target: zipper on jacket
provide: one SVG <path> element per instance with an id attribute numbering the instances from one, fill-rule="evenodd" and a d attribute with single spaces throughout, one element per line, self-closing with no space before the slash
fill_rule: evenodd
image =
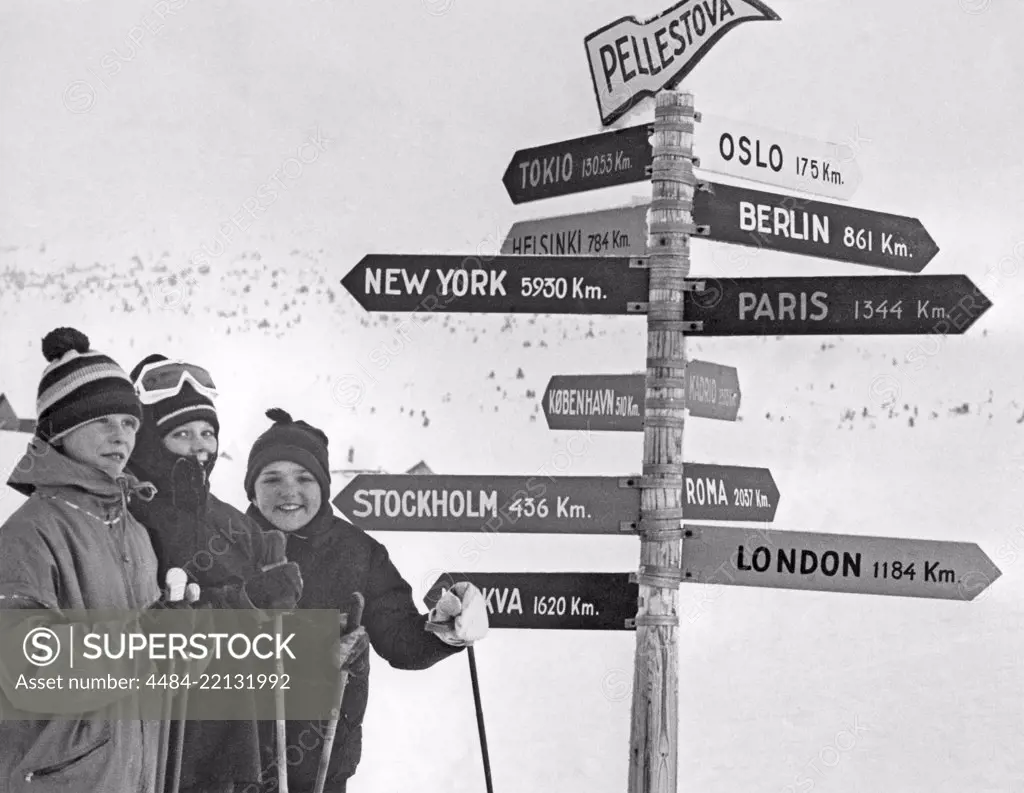
<path id="1" fill-rule="evenodd" d="M 35 778 L 53 775 L 86 758 L 110 743 L 111 739 L 109 736 L 83 753 L 77 756 L 58 763 L 33 770 L 25 774 L 24 780 L 29 783 Z"/>

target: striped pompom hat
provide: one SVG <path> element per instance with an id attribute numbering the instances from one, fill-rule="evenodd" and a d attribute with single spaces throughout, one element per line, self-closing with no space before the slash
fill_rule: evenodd
<path id="1" fill-rule="evenodd" d="M 38 390 L 36 435 L 52 444 L 72 431 L 95 419 L 114 414 L 133 415 L 141 421 L 142 407 L 127 374 L 111 357 L 90 348 L 90 341 L 85 334 L 73 328 L 62 327 L 49 332 L 42 341 L 43 355 L 49 363 L 44 371 Z"/>

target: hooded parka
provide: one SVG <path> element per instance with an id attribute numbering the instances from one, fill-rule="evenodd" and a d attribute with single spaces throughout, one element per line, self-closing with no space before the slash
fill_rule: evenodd
<path id="1" fill-rule="evenodd" d="M 129 475 L 116 481 L 100 470 L 73 460 L 42 440 L 34 438 L 7 483 L 29 499 L 0 526 L 0 610 L 8 627 L 17 617 L 13 610 L 49 610 L 57 623 L 66 610 L 130 610 L 148 608 L 160 598 L 156 558 L 145 529 L 128 511 L 129 496 L 147 490 Z M 111 691 L 90 696 L 94 709 L 85 714 L 20 720 L 0 718 L 0 789 L 6 793 L 52 793 L 74 791 L 113 793 L 154 793 L 160 722 L 139 720 L 138 699 L 126 691 Z M 0 663 L 0 708 L 29 716 L 40 700 L 17 684 L 20 675 L 53 677 L 61 672 L 62 658 L 40 670 L 28 663 L 17 669 L 9 647 L 3 648 L 7 663 Z M 66 701 L 80 702 L 61 692 Z"/>

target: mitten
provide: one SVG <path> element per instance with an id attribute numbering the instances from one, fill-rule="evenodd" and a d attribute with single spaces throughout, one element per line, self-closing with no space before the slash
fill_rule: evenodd
<path id="1" fill-rule="evenodd" d="M 486 636 L 489 626 L 485 600 L 479 589 L 469 582 L 457 582 L 449 589 L 443 590 L 436 606 L 431 610 L 428 620 L 428 628 L 447 644 L 458 647 L 469 646 Z"/>
<path id="2" fill-rule="evenodd" d="M 293 610 L 302 594 L 302 578 L 298 565 L 293 562 L 287 562 L 259 572 L 248 579 L 244 585 L 244 591 L 249 600 L 256 608 L 264 610 Z"/>
<path id="3" fill-rule="evenodd" d="M 352 631 L 342 636 L 334 642 L 331 652 L 331 660 L 335 668 L 350 670 L 368 649 L 369 645 L 369 637 L 364 627 L 360 626 Z"/>

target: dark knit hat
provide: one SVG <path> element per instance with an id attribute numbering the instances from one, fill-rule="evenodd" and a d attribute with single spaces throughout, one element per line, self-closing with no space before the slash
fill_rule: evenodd
<path id="1" fill-rule="evenodd" d="M 328 504 L 330 496 L 330 473 L 327 436 L 319 429 L 303 421 L 294 421 L 287 412 L 278 407 L 266 411 L 266 416 L 276 422 L 256 440 L 250 452 L 244 482 L 246 495 L 251 501 L 254 497 L 254 483 L 262 469 L 272 462 L 286 460 L 299 464 L 308 470 L 321 486 L 323 504 Z"/>
<path id="2" fill-rule="evenodd" d="M 37 393 L 37 412 L 36 435 L 51 444 L 81 426 L 101 417 L 117 414 L 128 414 L 142 420 L 142 407 L 127 374 L 111 357 L 90 348 L 90 341 L 85 334 L 73 328 L 62 327 L 52 330 L 42 341 L 42 352 L 49 364 L 44 370 Z"/>
<path id="3" fill-rule="evenodd" d="M 154 426 L 161 438 L 177 428 L 192 421 L 203 420 L 208 421 L 214 428 L 215 434 L 219 436 L 219 421 L 213 401 L 195 390 L 187 380 L 178 392 L 153 404 L 143 405 L 145 422 Z M 143 368 L 151 363 L 171 360 L 160 354 L 152 354 L 140 361 L 133 369 L 130 376 L 133 383 L 137 383 Z"/>

